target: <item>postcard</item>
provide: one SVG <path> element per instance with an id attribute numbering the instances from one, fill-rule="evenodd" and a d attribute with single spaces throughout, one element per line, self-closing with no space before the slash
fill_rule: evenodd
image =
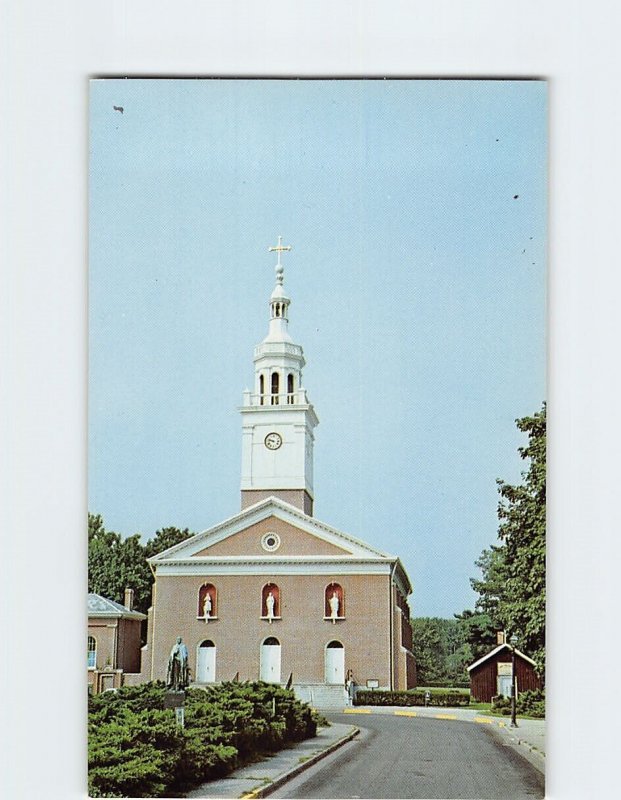
<path id="1" fill-rule="evenodd" d="M 89 200 L 89 593 L 88 601 L 89 789 L 91 796 L 499 798 L 543 797 L 545 748 L 547 87 L 545 80 L 100 78 L 90 81 Z"/>

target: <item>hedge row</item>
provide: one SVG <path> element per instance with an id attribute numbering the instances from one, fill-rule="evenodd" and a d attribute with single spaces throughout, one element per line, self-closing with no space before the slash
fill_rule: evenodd
<path id="1" fill-rule="evenodd" d="M 424 691 L 416 690 L 400 691 L 370 690 L 357 690 L 355 697 L 355 705 L 396 706 L 422 706 L 426 704 Z M 462 706 L 468 706 L 470 701 L 469 695 L 458 691 L 431 691 L 427 704 L 431 706 L 449 707 Z"/>
<path id="2" fill-rule="evenodd" d="M 447 688 L 447 681 L 445 680 L 443 681 L 425 681 L 425 688 Z M 469 690 L 470 686 L 470 682 L 464 682 L 454 681 L 450 683 L 450 688 L 458 689 L 462 689 Z"/>
<path id="3" fill-rule="evenodd" d="M 165 685 L 157 682 L 105 693 L 89 698 L 89 796 L 94 797 L 157 797 L 185 792 L 197 784 L 226 775 L 240 764 L 248 762 L 267 752 L 273 752 L 287 745 L 316 735 L 317 717 L 308 706 L 297 701 L 292 692 L 276 685 L 260 683 L 227 683 L 208 689 L 191 689 L 187 691 L 185 705 L 185 727 L 181 729 L 176 725 L 174 709 L 164 709 Z"/>

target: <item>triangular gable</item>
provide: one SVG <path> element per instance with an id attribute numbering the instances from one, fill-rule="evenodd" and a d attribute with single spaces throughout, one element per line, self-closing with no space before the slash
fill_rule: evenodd
<path id="1" fill-rule="evenodd" d="M 324 556 L 328 557 L 353 555 L 351 546 L 346 548 L 310 533 L 274 515 L 272 515 L 247 527 L 243 530 L 232 534 L 219 541 L 209 544 L 202 550 L 196 553 L 195 557 L 264 556 L 272 553 L 277 556 Z"/>
<path id="2" fill-rule="evenodd" d="M 501 650 L 506 649 L 511 650 L 510 646 L 505 643 L 499 645 L 491 651 L 466 668 L 469 672 L 486 661 L 487 660 L 500 652 Z M 524 660 L 531 664 L 532 666 L 536 667 L 536 662 L 524 654 L 516 648 L 515 653 Z"/>
<path id="3" fill-rule="evenodd" d="M 303 542 L 305 537 L 312 537 L 316 543 L 312 548 L 307 542 L 303 549 L 309 551 L 309 555 L 341 556 L 359 558 L 385 558 L 391 561 L 394 557 L 375 549 L 358 539 L 329 526 L 305 514 L 295 507 L 275 497 L 269 497 L 245 509 L 237 515 L 170 548 L 148 560 L 155 566 L 159 562 L 212 556 L 235 555 L 244 542 L 244 536 L 253 535 L 256 544 L 256 533 L 263 528 L 267 530 L 279 526 L 284 530 L 294 531 L 298 542 Z M 280 548 L 272 554 L 276 556 L 290 554 Z M 255 555 L 269 556 L 268 552 L 259 548 Z M 228 549 L 224 543 L 228 539 L 232 544 Z M 304 557 L 305 553 L 294 554 Z M 243 552 L 249 556 L 253 553 Z M 282 536 L 283 544 L 286 537 Z"/>

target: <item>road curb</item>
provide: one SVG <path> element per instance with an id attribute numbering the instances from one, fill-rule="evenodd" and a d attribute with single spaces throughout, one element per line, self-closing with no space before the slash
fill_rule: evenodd
<path id="1" fill-rule="evenodd" d="M 505 741 L 509 740 L 511 744 L 516 745 L 519 749 L 516 750 L 521 757 L 525 759 L 545 777 L 545 772 L 546 758 L 543 752 L 529 742 L 519 737 L 512 729 L 498 723 L 497 726 L 491 726 L 487 729 L 492 731 L 499 739 Z M 527 752 L 520 752 L 520 750 L 526 750 Z"/>
<path id="2" fill-rule="evenodd" d="M 351 731 L 321 751 L 308 758 L 308 760 L 285 772 L 278 776 L 271 782 L 265 786 L 244 794 L 241 797 L 245 800 L 254 800 L 254 798 L 263 798 L 268 796 L 287 782 L 315 764 L 354 738 L 360 733 L 360 729 L 352 725 Z"/>

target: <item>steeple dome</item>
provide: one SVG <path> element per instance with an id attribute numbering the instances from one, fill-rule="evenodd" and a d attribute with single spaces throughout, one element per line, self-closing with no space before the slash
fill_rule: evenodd
<path id="1" fill-rule="evenodd" d="M 275 267 L 276 279 L 276 283 L 270 298 L 270 323 L 269 332 L 264 342 L 271 341 L 279 341 L 290 342 L 292 341 L 288 331 L 288 309 L 291 302 L 284 288 L 284 267 L 281 262 L 281 252 L 290 251 L 292 246 L 282 246 L 282 236 L 278 236 L 278 245 L 275 247 L 270 247 L 269 251 L 278 251 L 278 259 Z"/>

